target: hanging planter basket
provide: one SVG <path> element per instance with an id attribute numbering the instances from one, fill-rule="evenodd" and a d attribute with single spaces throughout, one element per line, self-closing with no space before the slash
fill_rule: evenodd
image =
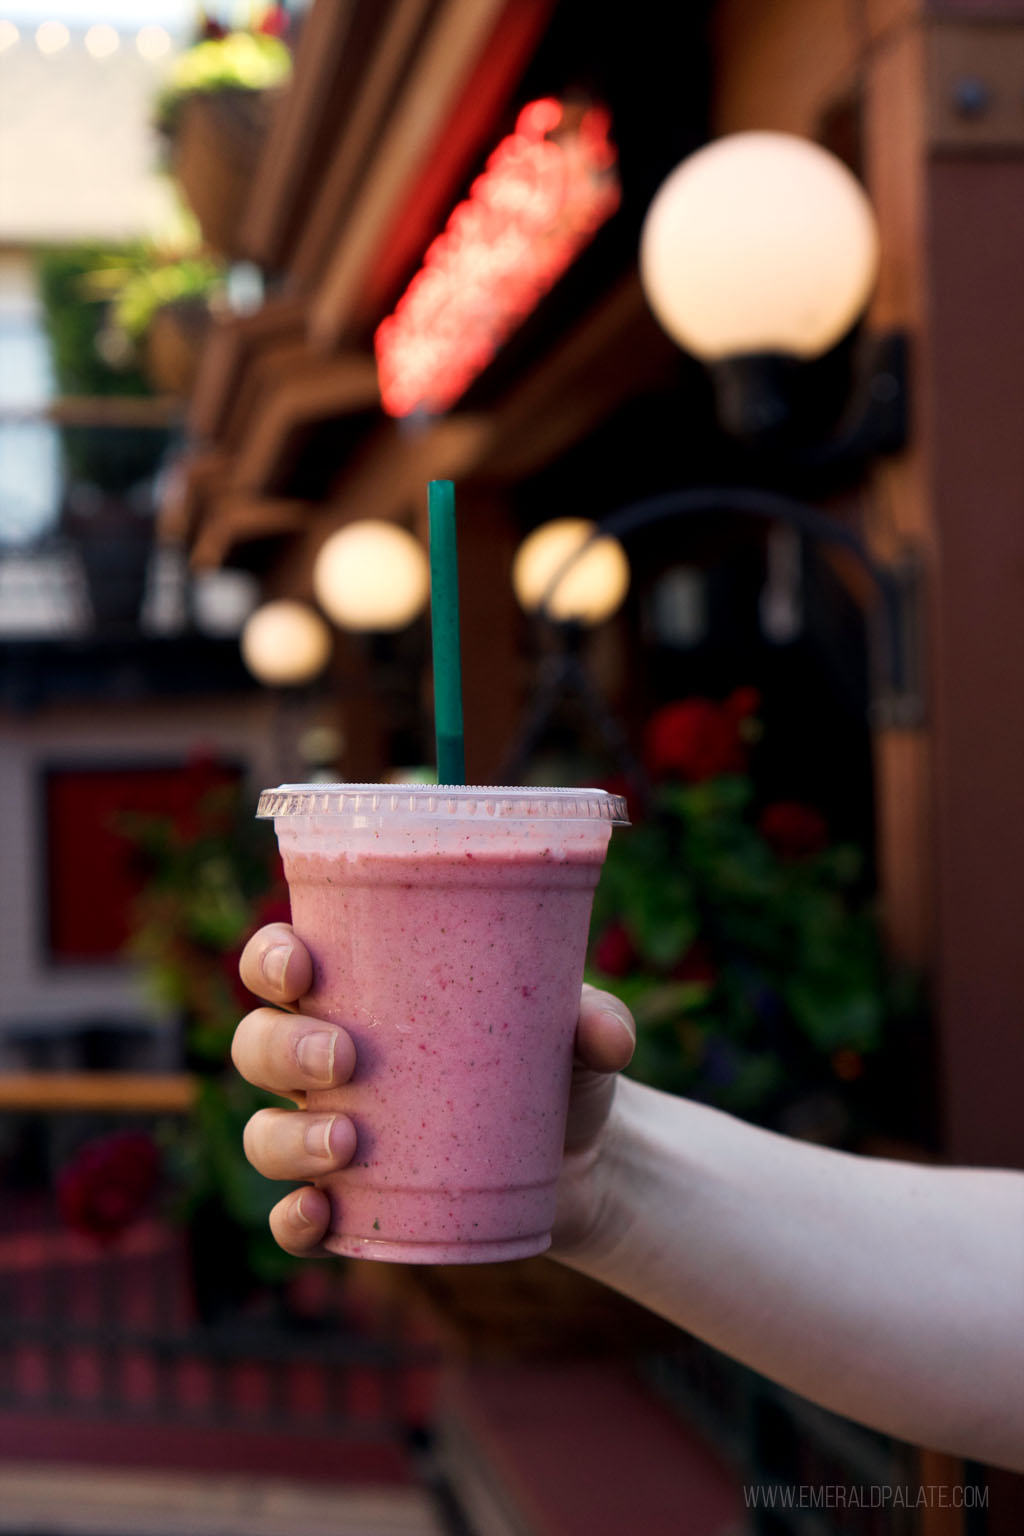
<path id="1" fill-rule="evenodd" d="M 181 103 L 173 132 L 172 168 L 183 193 L 197 219 L 205 242 L 227 260 L 243 259 L 246 254 L 239 243 L 239 233 L 268 127 L 276 91 L 226 89 L 193 93 Z"/>
<path id="2" fill-rule="evenodd" d="M 145 372 L 153 388 L 158 392 L 184 397 L 189 395 L 194 384 L 203 345 L 211 324 L 211 315 L 208 300 L 204 296 L 183 297 L 163 305 L 155 311 L 146 334 L 144 350 Z"/>

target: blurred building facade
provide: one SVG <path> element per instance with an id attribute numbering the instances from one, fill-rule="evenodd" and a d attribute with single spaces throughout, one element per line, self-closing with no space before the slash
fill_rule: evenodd
<path id="1" fill-rule="evenodd" d="M 911 427 L 907 451 L 879 462 L 852 495 L 831 495 L 829 507 L 864 533 L 880 557 L 912 557 L 925 568 L 927 709 L 918 724 L 875 722 L 871 736 L 879 873 L 891 945 L 934 979 L 940 1019 L 939 1068 L 947 1151 L 963 1159 L 1020 1162 L 1024 1151 L 1013 1092 L 1019 963 L 1009 900 L 1019 860 L 1013 804 L 1024 744 L 999 683 L 1012 663 L 1020 486 L 1019 406 L 1021 142 L 1007 99 L 1023 16 L 1012 0 L 942 7 L 905 0 L 826 4 L 641 8 L 628 28 L 572 3 L 418 4 L 313 8 L 300 41 L 294 85 L 279 104 L 235 245 L 270 276 L 269 296 L 257 313 L 218 325 L 206 349 L 188 418 L 192 445 L 163 508 L 164 532 L 187 543 L 196 566 L 237 564 L 258 573 L 268 593 L 312 597 L 312 558 L 328 531 L 360 515 L 396 519 L 422 532 L 425 480 L 446 475 L 459 481 L 470 772 L 485 782 L 497 771 L 528 687 L 521 627 L 506 574 L 522 532 L 558 513 L 601 513 L 650 491 L 737 474 L 713 422 L 705 379 L 653 325 L 634 274 L 639 222 L 661 178 L 707 137 L 754 127 L 794 132 L 832 147 L 863 179 L 881 224 L 881 270 L 867 326 L 909 337 Z M 622 205 L 447 413 L 395 420 L 380 409 L 371 341 L 474 175 L 527 102 L 583 96 L 609 108 L 622 185 Z M 345 777 L 372 778 L 388 766 L 388 723 L 374 703 L 374 659 L 341 639 L 337 678 L 348 720 Z M 616 705 L 634 724 L 656 701 L 661 654 L 640 642 L 641 605 L 597 643 L 595 662 Z M 823 670 L 806 703 L 842 738 L 843 718 L 865 707 L 864 687 Z M 712 562 L 721 530 L 700 528 L 649 553 L 650 569 Z M 834 625 L 867 596 L 844 568 L 821 576 Z M 701 676 L 677 656 L 676 686 Z M 847 687 L 846 709 L 826 713 Z"/>
<path id="2" fill-rule="evenodd" d="M 0 896 L 6 919 L 0 949 L 0 1060 L 6 1067 L 171 1066 L 182 1051 L 172 1012 L 149 997 L 124 951 L 137 886 L 128 845 L 114 833 L 115 799 L 155 813 L 166 807 L 168 789 L 199 750 L 220 758 L 261 780 L 275 773 L 273 701 L 257 691 L 239 659 L 236 636 L 244 609 L 233 615 L 229 575 L 227 607 L 211 589 L 192 591 L 181 553 L 156 547 L 153 482 L 180 427 L 181 403 L 154 392 L 68 395 L 55 364 L 56 342 L 39 287 L 38 253 L 54 248 L 102 252 L 172 237 L 183 221 L 178 196 L 161 167 L 153 104 L 179 39 L 143 18 L 134 31 L 95 30 L 56 28 L 54 48 L 39 45 L 30 26 L 6 22 L 0 64 L 0 546 L 0 830 L 4 843 Z M 99 306 L 85 288 L 71 298 L 85 312 Z"/>
<path id="3" fill-rule="evenodd" d="M 283 706 L 244 674 L 234 638 L 197 634 L 195 577 L 236 572 L 266 596 L 313 600 L 314 557 L 330 532 L 364 516 L 395 521 L 425 539 L 425 481 L 451 477 L 458 487 L 469 777 L 494 782 L 535 702 L 545 650 L 512 597 L 511 562 L 525 533 L 558 515 L 601 516 L 642 496 L 682 486 L 741 480 L 748 469 L 717 424 L 707 375 L 654 324 L 635 273 L 640 223 L 660 182 L 685 155 L 715 136 L 757 127 L 795 133 L 831 148 L 863 182 L 880 222 L 882 263 L 865 329 L 909 340 L 909 442 L 850 485 L 824 485 L 817 498 L 885 560 L 914 562 L 922 572 L 921 709 L 898 720 L 870 710 L 871 595 L 847 564 L 805 548 L 799 637 L 786 645 L 765 635 L 759 600 L 788 558 L 756 529 L 709 518 L 659 530 L 632 549 L 634 588 L 623 612 L 585 641 L 585 663 L 628 739 L 667 698 L 756 683 L 788 745 L 784 773 L 820 791 L 831 822 L 850 838 L 871 839 L 890 950 L 924 976 L 936 1016 L 934 1057 L 919 1069 L 937 1080 L 940 1156 L 1024 1167 L 1024 1135 L 1017 1103 L 1024 962 L 1014 920 L 1024 829 L 1015 801 L 1024 776 L 1019 578 L 1024 565 L 1024 438 L 1018 429 L 1024 361 L 1024 4 L 1015 0 L 722 0 L 684 7 L 642 0 L 627 11 L 563 0 L 314 0 L 299 31 L 293 83 L 255 115 L 236 99 L 184 113 L 173 157 L 206 234 L 246 293 L 208 329 L 187 399 L 147 401 L 148 429 L 173 434 L 159 487 L 158 553 L 152 549 L 152 500 L 142 510 L 144 587 L 115 591 L 109 625 L 97 624 L 85 551 L 55 521 L 40 545 L 11 539 L 0 563 L 0 613 L 29 615 L 0 663 L 0 835 L 5 840 L 2 1026 L 11 1060 L 33 1043 L 88 1034 L 96 1020 L 168 1039 L 104 934 L 69 933 L 52 898 L 67 880 L 84 912 L 95 870 L 52 845 L 52 829 L 91 791 L 95 810 L 180 770 L 198 745 L 266 784 L 300 771 Z M 394 415 L 383 408 L 373 338 L 524 109 L 536 104 L 607 115 L 620 201 L 445 409 Z M 313 707 L 338 726 L 337 774 L 370 782 L 430 759 L 427 625 L 422 619 L 397 636 L 335 634 L 333 662 Z M 107 410 L 52 401 L 53 383 L 25 368 L 1 431 L 32 425 L 39 484 L 54 471 L 54 432 L 81 420 L 123 431 Z M 0 320 L 30 353 L 39 337 L 24 252 L 43 230 L 10 228 Z M 1005 1487 L 990 1507 L 990 1536 L 1018 1529 L 1020 1495 Z M 597 719 L 583 715 L 587 769 L 616 771 Z M 139 509 L 99 539 L 127 563 Z M 923 1515 L 921 1533 L 967 1532 L 962 1519 Z M 956 1481 L 956 1469 L 926 1459 L 925 1481 Z M 98 509 L 69 507 L 77 528 Z"/>
<path id="4" fill-rule="evenodd" d="M 268 296 L 257 313 L 220 324 L 209 338 L 188 412 L 189 447 L 161 512 L 165 535 L 186 544 L 195 567 L 235 565 L 257 574 L 267 595 L 313 599 L 312 562 L 327 533 L 360 516 L 392 519 L 425 536 L 425 481 L 446 476 L 458 482 L 470 778 L 493 781 L 528 702 L 537 660 L 510 591 L 511 557 L 526 531 L 555 515 L 600 515 L 648 493 L 741 473 L 716 429 L 706 378 L 654 326 L 634 272 L 639 225 L 657 185 L 681 158 L 708 138 L 745 129 L 779 129 L 826 144 L 863 180 L 880 222 L 882 267 L 865 326 L 910 342 L 908 447 L 876 463 L 853 489 L 828 491 L 828 510 L 861 533 L 879 558 L 917 563 L 925 590 L 919 644 L 923 691 L 917 718 L 868 717 L 864 584 L 841 561 L 821 560 L 809 592 L 812 634 L 773 675 L 756 636 L 737 639 L 737 612 L 754 611 L 764 566 L 760 538 L 698 523 L 639 552 L 630 606 L 590 642 L 589 663 L 630 731 L 665 697 L 756 680 L 790 704 L 798 744 L 837 821 L 859 834 L 873 824 L 881 905 L 891 952 L 925 975 L 937 1022 L 934 1061 L 942 1154 L 957 1160 L 1024 1166 L 1018 1094 L 1022 965 L 1014 902 L 1024 843 L 1016 802 L 1024 775 L 1024 727 L 1011 703 L 1024 683 L 1017 584 L 1024 554 L 1021 386 L 1024 340 L 1024 137 L 1020 115 L 1024 8 L 1017 0 L 779 0 L 617 10 L 544 0 L 417 0 L 339 7 L 317 0 L 299 41 L 294 84 L 278 105 L 232 250 L 265 272 Z M 522 107 L 539 100 L 594 102 L 610 111 L 622 204 L 449 410 L 396 419 L 381 409 L 372 338 Z M 348 744 L 339 775 L 371 781 L 393 766 L 410 719 L 388 700 L 386 654 L 339 635 L 332 678 Z M 651 595 L 659 577 L 682 566 L 729 582 L 730 644 L 687 652 L 658 642 Z M 425 635 L 411 634 L 402 661 L 426 672 Z"/>

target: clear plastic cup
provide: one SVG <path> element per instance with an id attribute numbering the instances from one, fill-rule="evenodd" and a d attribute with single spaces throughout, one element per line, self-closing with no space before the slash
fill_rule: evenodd
<path id="1" fill-rule="evenodd" d="M 320 1181 L 333 1206 L 326 1248 L 341 1255 L 413 1263 L 469 1263 L 527 1257 L 548 1248 L 562 1157 L 576 1023 L 592 900 L 613 826 L 627 824 L 625 801 L 599 790 L 313 784 L 282 786 L 262 794 L 257 815 L 274 820 L 291 896 L 294 928 L 313 956 L 313 989 L 300 1005 L 302 1011 L 344 1025 L 356 1043 L 356 1074 L 344 1087 L 308 1093 L 309 1109 L 347 1113 L 357 1128 L 357 1149 L 349 1167 Z"/>

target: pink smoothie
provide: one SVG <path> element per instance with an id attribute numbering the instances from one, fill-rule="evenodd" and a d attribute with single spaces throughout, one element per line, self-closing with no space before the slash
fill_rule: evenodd
<path id="1" fill-rule="evenodd" d="M 343 855 L 317 853 L 308 836 L 294 849 L 282 840 L 294 925 L 314 957 L 314 985 L 302 1011 L 345 1025 L 356 1043 L 357 1069 L 350 1085 L 309 1096 L 309 1108 L 342 1110 L 355 1121 L 359 1143 L 352 1166 L 324 1181 L 334 1209 L 328 1248 L 339 1254 L 409 1262 L 449 1263 L 509 1259 L 539 1253 L 548 1246 L 563 1142 L 580 987 L 591 904 L 610 828 L 575 826 L 568 841 L 534 826 L 517 849 L 515 835 L 481 839 L 474 828 L 421 856 L 368 848 Z"/>

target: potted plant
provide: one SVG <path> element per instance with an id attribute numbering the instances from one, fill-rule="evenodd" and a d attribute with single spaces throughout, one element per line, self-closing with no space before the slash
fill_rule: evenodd
<path id="1" fill-rule="evenodd" d="M 725 700 L 689 699 L 667 706 L 649 723 L 646 752 L 655 787 L 650 806 L 634 828 L 613 840 L 596 900 L 587 978 L 623 997 L 638 1019 L 638 1043 L 632 1073 L 653 1086 L 694 1097 L 776 1128 L 835 1141 L 852 1140 L 872 1126 L 874 1066 L 913 1014 L 914 984 L 886 963 L 860 850 L 831 840 L 825 818 L 815 807 L 789 800 L 760 805 L 749 769 L 750 748 L 759 731 L 757 693 L 743 688 Z"/>
<path id="2" fill-rule="evenodd" d="M 238 232 L 268 127 L 273 96 L 291 77 L 291 54 L 281 35 L 286 27 L 286 13 L 273 7 L 253 31 L 227 31 L 208 22 L 201 40 L 178 56 L 156 105 L 156 125 L 171 145 L 171 169 L 199 223 L 207 244 L 230 259 L 244 255 L 238 244 Z"/>
<path id="3" fill-rule="evenodd" d="M 190 392 L 197 371 L 200 354 L 211 320 L 211 304 L 223 282 L 223 267 L 200 251 L 177 253 L 152 250 L 148 261 L 139 263 L 125 276 L 116 293 L 111 311 L 111 322 L 143 361 L 146 374 L 154 388 L 167 393 L 184 396 Z"/>
<path id="4" fill-rule="evenodd" d="M 153 391 L 127 340 L 110 337 L 109 316 L 112 300 L 127 278 L 151 257 L 141 241 L 115 247 L 86 242 L 37 252 L 36 267 L 57 392 L 67 397 L 146 396 Z M 120 496 L 153 477 L 167 446 L 167 430 L 99 430 L 93 427 L 61 426 L 61 438 L 65 472 L 70 481 L 89 485 L 109 496 Z"/>
<path id="5" fill-rule="evenodd" d="M 199 1077 L 196 1107 L 166 1150 L 181 1195 L 180 1213 L 189 1228 L 195 1301 L 200 1318 L 208 1322 L 230 1313 L 261 1286 L 278 1287 L 295 1265 L 273 1241 L 266 1221 L 278 1192 L 246 1162 L 242 1142 L 243 1126 L 256 1109 L 276 1101 L 243 1081 L 230 1064 L 230 1041 L 239 1018 L 255 1004 L 238 979 L 238 960 L 247 937 L 263 923 L 288 916 L 287 895 L 276 851 L 263 826 L 253 822 L 236 772 L 200 753 L 184 769 L 178 806 L 165 816 L 123 818 L 120 829 L 135 845 L 144 882 L 136 907 L 131 953 L 143 963 L 151 993 L 181 1018 L 186 1061 Z"/>

